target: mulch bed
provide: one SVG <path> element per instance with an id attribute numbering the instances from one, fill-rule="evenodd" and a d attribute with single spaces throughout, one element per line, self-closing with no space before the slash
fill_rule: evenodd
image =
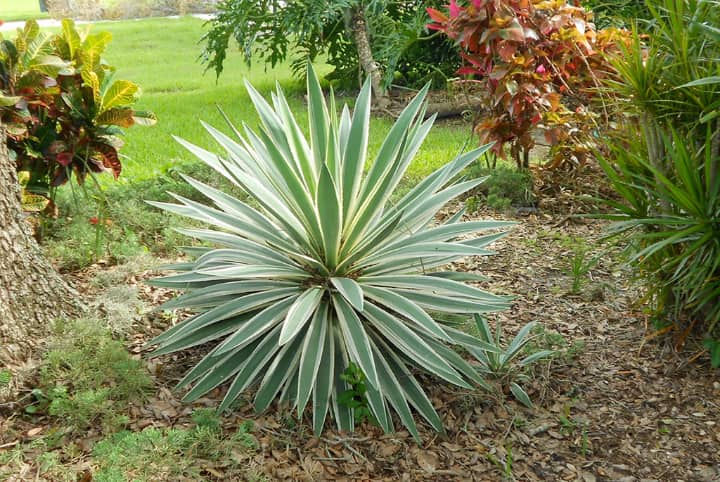
<path id="1" fill-rule="evenodd" d="M 567 341 L 567 353 L 539 366 L 531 383 L 525 385 L 536 407 L 529 410 L 509 397 L 496 399 L 482 391 L 470 392 L 430 381 L 426 386 L 447 430 L 441 435 L 420 422 L 422 442 L 418 445 L 405 430 L 389 435 L 366 423 L 350 435 L 327 429 L 320 439 L 313 436 L 308 420 L 299 423 L 288 407 L 274 408 L 263 414 L 254 414 L 250 401 L 224 420 L 224 425 L 231 433 L 242 420 L 253 419 L 259 448 L 248 463 L 260 468 L 272 480 L 454 480 L 583 481 L 720 481 L 720 379 L 704 354 L 689 362 L 695 351 L 689 342 L 679 354 L 666 342 L 647 338 L 654 331 L 641 307 L 634 304 L 639 294 L 618 261 L 617 250 L 600 244 L 604 223 L 548 213 L 550 208 L 523 217 L 507 237 L 494 244 L 497 255 L 463 263 L 455 268 L 476 271 L 488 276 L 487 289 L 517 296 L 512 308 L 490 320 L 501 322 L 509 337 L 530 320 L 540 322 L 548 333 L 557 333 Z M 224 395 L 219 389 L 190 406 L 182 403 L 171 388 L 200 353 L 171 355 L 148 363 L 159 390 L 143 407 L 133 408 L 131 428 L 191 426 L 190 413 L 198 406 L 215 406 Z M 569 294 L 572 279 L 567 270 L 573 252 L 563 240 L 583 240 L 591 248 L 590 257 L 604 252 L 579 295 Z M 167 328 L 168 318 L 152 312 L 135 326 L 135 338 L 130 350 L 140 353 L 143 342 Z M 208 480 L 238 480 L 239 475 L 220 463 L 207 466 Z M 156 305 L 172 295 L 169 291 L 140 285 L 145 302 Z M 484 212 L 473 217 L 502 217 L 496 213 Z M 152 275 L 147 272 L 129 282 L 137 283 Z"/>
<path id="2" fill-rule="evenodd" d="M 254 461 L 274 480 L 501 480 L 504 476 L 510 480 L 649 481 L 720 481 L 720 381 L 703 356 L 693 363 L 686 362 L 690 353 L 677 354 L 667 344 L 643 340 L 652 330 L 644 313 L 632 303 L 638 297 L 612 248 L 602 257 L 579 296 L 569 294 L 571 279 L 566 267 L 573 252 L 558 241 L 558 236 L 583 240 L 593 248 L 588 257 L 606 250 L 598 241 L 605 226 L 599 221 L 586 222 L 564 216 L 535 214 L 521 218 L 510 235 L 493 245 L 498 254 L 455 267 L 488 275 L 487 289 L 517 296 L 512 308 L 496 317 L 511 335 L 530 320 L 542 323 L 546 331 L 559 333 L 567 341 L 573 356 L 559 357 L 539 368 L 528 389 L 536 405 L 531 411 L 510 398 L 496 400 L 481 391 L 471 393 L 448 386 L 428 383 L 429 392 L 448 432 L 440 434 L 421 424 L 422 443 L 418 445 L 406 431 L 385 435 L 375 427 L 363 425 L 350 435 L 327 430 L 320 439 L 313 437 L 307 421 L 299 426 L 286 406 L 256 416 L 249 402 L 225 422 L 230 430 L 243 419 L 254 419 L 260 450 Z M 167 426 L 186 421 L 191 408 L 182 405 L 171 391 L 162 389 L 159 396 L 139 412 L 138 428 L 149 425 Z M 175 363 L 166 358 L 151 362 L 159 384 L 169 390 L 194 357 L 181 355 Z M 222 398 L 222 390 L 218 390 L 198 403 L 213 406 Z M 145 292 L 155 303 L 168 294 L 148 287 Z M 161 327 L 150 317 L 144 331 L 155 335 Z M 499 216 L 492 213 L 480 213 L 477 217 Z"/>

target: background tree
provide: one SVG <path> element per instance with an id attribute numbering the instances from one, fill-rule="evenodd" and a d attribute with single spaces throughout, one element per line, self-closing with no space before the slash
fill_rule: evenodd
<path id="1" fill-rule="evenodd" d="M 451 42 L 440 36 L 427 36 L 425 7 L 441 6 L 442 1 L 428 0 L 417 2 L 390 0 L 324 0 L 313 2 L 285 2 L 278 0 L 226 0 L 218 6 L 218 14 L 211 22 L 211 28 L 204 38 L 206 45 L 203 57 L 209 69 L 213 69 L 219 75 L 222 71 L 230 41 L 235 39 L 247 63 L 254 59 L 273 66 L 289 58 L 296 74 L 303 75 L 306 59 L 314 60 L 318 55 L 326 54 L 328 63 L 335 69 L 327 78 L 343 85 L 359 86 L 361 78 L 371 76 L 376 102 L 385 103 L 386 91 L 392 82 L 418 87 L 428 81 L 440 84 L 457 69 L 459 63 Z"/>
<path id="2" fill-rule="evenodd" d="M 77 292 L 67 284 L 42 255 L 32 235 L 21 206 L 21 194 L 14 163 L 9 159 L 4 127 L 0 125 L 0 320 L 0 364 L 12 369 L 26 364 L 37 350 L 39 343 L 49 331 L 52 320 L 78 312 L 80 308 Z"/>

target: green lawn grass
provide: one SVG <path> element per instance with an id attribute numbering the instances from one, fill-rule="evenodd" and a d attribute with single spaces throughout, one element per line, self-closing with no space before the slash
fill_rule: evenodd
<path id="1" fill-rule="evenodd" d="M 204 21 L 185 16 L 178 19 L 147 19 L 97 23 L 90 26 L 93 31 L 110 31 L 113 37 L 104 58 L 117 69 L 116 78 L 132 80 L 141 86 L 143 93 L 135 108 L 155 112 L 159 122 L 153 127 L 134 127 L 127 129 L 122 150 L 123 171 L 117 182 L 108 173 L 98 176 L 105 193 L 101 195 L 88 182 L 86 194 L 74 182 L 64 185 L 58 194 L 58 204 L 61 210 L 61 218 L 49 222 L 45 241 L 46 252 L 62 269 L 78 269 L 103 256 L 119 261 L 144 251 L 162 255 L 173 252 L 177 246 L 188 242 L 171 231 L 178 220 L 147 206 L 143 200 L 167 200 L 167 190 L 196 196 L 177 175 L 175 167 L 213 184 L 218 184 L 218 178 L 173 139 L 174 134 L 208 149 L 222 153 L 199 122 L 203 120 L 225 131 L 229 130 L 216 106 L 220 105 L 236 125 L 257 125 L 257 116 L 243 85 L 246 78 L 261 92 L 268 93 L 278 81 L 289 96 L 291 106 L 301 123 L 306 122 L 303 82 L 293 78 L 287 64 L 268 70 L 262 65 L 246 66 L 238 52 L 229 52 L 224 71 L 218 80 L 212 72 L 204 74 L 204 66 L 197 60 L 203 48 L 199 43 L 204 31 Z M 435 126 L 409 169 L 402 190 L 450 160 L 461 151 L 466 142 L 470 148 L 475 142 L 467 125 Z M 371 155 L 376 152 L 392 124 L 391 118 L 372 119 L 370 145 Z M 113 224 L 103 234 L 87 220 L 98 214 L 111 219 Z M 88 199 L 108 199 L 103 211 Z M 332 69 L 320 63 L 316 68 L 322 76 Z"/>
<path id="2" fill-rule="evenodd" d="M 27 20 L 33 18 L 47 18 L 48 14 L 40 11 L 38 0 L 0 0 L 0 19 L 5 22 Z"/>
<path id="3" fill-rule="evenodd" d="M 109 63 L 117 67 L 117 77 L 135 81 L 143 88 L 143 94 L 137 108 L 155 112 L 159 120 L 157 125 L 149 128 L 135 127 L 127 131 L 123 179 L 129 181 L 148 178 L 164 171 L 179 161 L 193 158 L 171 138 L 173 134 L 209 148 L 213 143 L 198 121 L 202 120 L 223 129 L 225 124 L 215 106 L 220 106 L 236 124 L 248 123 L 254 125 L 256 117 L 242 81 L 247 78 L 258 90 L 268 92 L 278 81 L 286 91 L 294 94 L 291 107 L 304 119 L 304 106 L 302 101 L 303 83 L 293 78 L 287 64 L 266 70 L 260 63 L 247 68 L 238 52 L 229 52 L 223 73 L 217 80 L 213 72 L 204 73 L 204 66 L 197 60 L 203 48 L 199 41 L 204 31 L 203 20 L 188 17 L 179 19 L 153 19 L 100 23 L 93 26 L 94 30 L 107 30 L 113 34 L 113 39 L 105 55 Z M 462 147 L 469 135 L 469 127 L 435 127 L 410 170 L 409 176 L 415 178 L 426 174 L 451 159 Z M 387 119 L 375 119 L 372 125 L 373 130 L 371 147 L 376 149 L 392 123 Z M 329 66 L 319 65 L 318 69 L 321 74 L 330 72 Z"/>

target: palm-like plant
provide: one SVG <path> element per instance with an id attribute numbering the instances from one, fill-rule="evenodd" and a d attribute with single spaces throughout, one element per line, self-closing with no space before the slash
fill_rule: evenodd
<path id="1" fill-rule="evenodd" d="M 222 248 L 192 248 L 193 261 L 172 267 L 182 273 L 154 280 L 154 284 L 188 291 L 164 305 L 165 309 L 186 308 L 198 312 L 153 340 L 156 356 L 222 339 L 180 382 L 179 387 L 194 385 L 184 398 L 191 400 L 232 379 L 220 409 L 227 409 L 244 390 L 256 385 L 255 407 L 263 411 L 276 397 L 293 402 L 301 415 L 311 398 L 315 432 L 320 433 L 330 408 L 340 430 L 353 430 L 353 411 L 338 400 L 349 387 L 341 376 L 352 362 L 366 375 L 368 403 L 374 417 L 386 432 L 393 429 L 389 408 L 394 408 L 404 425 L 417 437 L 411 406 L 437 430 L 442 430 L 440 419 L 413 372 L 412 366 L 459 386 L 470 388 L 470 382 L 484 383 L 475 368 L 448 345 L 453 343 L 474 352 L 496 349 L 444 322 L 440 314 L 488 313 L 507 308 L 509 300 L 460 282 L 478 277 L 438 269 L 461 257 L 491 254 L 484 247 L 505 234 L 496 232 L 467 240 L 465 235 L 512 224 L 495 221 L 460 222 L 461 212 L 441 225 L 433 225 L 436 214 L 448 201 L 478 185 L 482 180 L 453 181 L 461 170 L 487 150 L 488 146 L 463 154 L 428 176 L 394 205 L 390 197 L 433 124 L 434 117 L 424 121 L 426 88 L 404 109 L 365 173 L 371 97 L 370 83 L 364 83 L 352 115 L 345 105 L 338 118 L 333 96 L 328 107 L 315 74 L 310 67 L 307 80 L 308 96 L 309 140 L 305 138 L 279 86 L 270 104 L 248 83 L 247 88 L 262 121 L 259 131 L 243 126 L 244 134 L 231 125 L 235 140 L 207 125 L 207 130 L 228 153 L 225 159 L 179 139 L 190 151 L 248 194 L 257 208 L 191 178 L 185 179 L 215 204 L 213 208 L 175 195 L 180 204 L 151 203 L 158 207 L 210 224 L 218 230 L 186 229 L 183 233 Z"/>
<path id="2" fill-rule="evenodd" d="M 623 129 L 614 143 L 611 159 L 601 160 L 601 165 L 623 202 L 608 201 L 617 212 L 606 217 L 616 220 L 614 234 L 632 237 L 628 252 L 630 262 L 636 265 L 647 280 L 648 299 L 653 301 L 657 312 L 669 316 L 681 333 L 687 334 L 695 323 L 706 328 L 710 336 L 717 337 L 713 330 L 720 326 L 720 228 L 717 221 L 720 211 L 720 2 L 716 0 L 655 0 L 647 3 L 651 18 L 647 42 L 636 30 L 629 45 L 613 62 L 619 77 L 608 83 L 619 100 L 621 118 L 632 119 L 627 113 L 635 113 L 640 137 L 633 128 Z"/>

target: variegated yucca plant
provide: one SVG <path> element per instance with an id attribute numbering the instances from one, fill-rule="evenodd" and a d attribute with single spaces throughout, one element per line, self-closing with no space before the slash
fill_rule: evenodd
<path id="1" fill-rule="evenodd" d="M 245 202 L 189 177 L 185 179 L 213 203 L 212 207 L 175 195 L 179 204 L 151 203 L 159 208 L 207 223 L 216 229 L 183 229 L 184 234 L 219 246 L 215 248 L 190 248 L 194 260 L 171 267 L 181 273 L 153 280 L 155 285 L 187 291 L 164 305 L 164 309 L 184 308 L 196 313 L 153 340 L 155 357 L 215 341 L 215 347 L 179 382 L 179 387 L 192 386 L 185 398 L 192 401 L 225 382 L 231 382 L 219 409 L 228 409 L 242 392 L 255 387 L 255 409 L 265 410 L 275 398 L 293 403 L 301 417 L 311 397 L 314 430 L 319 434 L 330 409 L 340 430 L 353 430 L 353 411 L 338 399 L 349 387 L 341 376 L 352 362 L 366 377 L 368 407 L 384 431 L 394 430 L 390 407 L 414 436 L 418 436 L 412 408 L 438 430 L 442 430 L 441 421 L 415 375 L 419 370 L 466 389 L 484 382 L 475 367 L 450 346 L 458 345 L 471 354 L 497 349 L 457 329 L 447 316 L 494 312 L 507 308 L 509 300 L 463 283 L 478 276 L 442 270 L 448 263 L 465 257 L 491 254 L 484 247 L 505 234 L 497 231 L 469 239 L 470 234 L 511 224 L 497 221 L 460 221 L 462 212 L 437 225 L 436 214 L 447 202 L 478 185 L 482 180 L 455 181 L 462 169 L 485 152 L 488 145 L 458 156 L 419 183 L 395 203 L 390 198 L 433 124 L 434 116 L 424 121 L 426 87 L 404 109 L 371 163 L 367 162 L 371 93 L 370 83 L 364 83 L 352 114 L 346 105 L 338 116 L 332 94 L 328 106 L 312 67 L 307 77 L 309 134 L 306 139 L 279 87 L 269 104 L 249 83 L 247 88 L 261 120 L 259 129 L 232 127 L 232 138 L 205 124 L 206 129 L 228 153 L 224 158 L 179 139 L 190 151 L 246 193 L 251 201 Z"/>

